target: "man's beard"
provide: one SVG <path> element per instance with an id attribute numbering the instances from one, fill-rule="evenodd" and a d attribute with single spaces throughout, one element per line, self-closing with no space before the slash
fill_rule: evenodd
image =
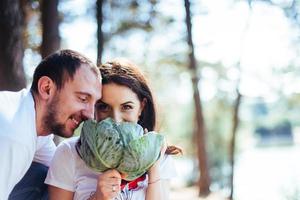
<path id="1" fill-rule="evenodd" d="M 54 98 L 47 107 L 48 107 L 48 110 L 44 118 L 43 123 L 44 127 L 47 127 L 47 130 L 54 134 L 63 137 L 67 137 L 65 136 L 69 134 L 66 133 L 65 125 L 59 122 L 57 118 L 57 116 L 59 112 L 58 106 L 60 102 L 59 103 L 59 98 L 60 97 L 56 96 Z"/>

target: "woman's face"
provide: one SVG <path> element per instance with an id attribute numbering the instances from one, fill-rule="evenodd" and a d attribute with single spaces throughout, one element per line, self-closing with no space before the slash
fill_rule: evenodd
<path id="1" fill-rule="evenodd" d="M 96 105 L 95 111 L 96 115 L 96 121 L 100 121 L 108 117 L 112 118 L 117 122 L 133 122 L 137 123 L 144 106 L 138 98 L 136 94 L 129 88 L 125 86 L 113 83 L 109 83 L 102 86 L 102 97 L 100 101 Z"/>

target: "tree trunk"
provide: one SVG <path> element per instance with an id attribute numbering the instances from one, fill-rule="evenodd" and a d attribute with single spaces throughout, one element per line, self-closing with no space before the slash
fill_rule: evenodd
<path id="1" fill-rule="evenodd" d="M 252 13 L 252 10 L 251 1 L 248 2 L 249 10 L 248 17 L 247 17 L 244 29 L 243 30 L 241 37 L 240 46 L 240 51 L 239 60 L 236 65 L 236 69 L 237 68 L 239 72 L 239 76 L 236 85 L 236 98 L 234 104 L 233 113 L 232 126 L 232 130 L 231 134 L 232 134 L 229 146 L 229 159 L 231 170 L 230 178 L 229 180 L 230 190 L 230 194 L 229 199 L 231 200 L 233 199 L 234 189 L 234 179 L 235 159 L 235 150 L 238 125 L 239 125 L 239 113 L 242 97 L 241 92 L 240 94 L 239 88 L 241 80 L 241 76 L 242 72 L 241 67 L 241 63 L 244 51 L 245 41 L 246 34 L 248 30 L 250 25 L 250 21 Z"/>
<path id="2" fill-rule="evenodd" d="M 0 90 L 7 90 L 16 91 L 26 87 L 26 82 L 25 75 L 23 67 L 23 58 L 24 54 L 23 41 L 23 20 L 24 18 L 20 2 L 19 0 L 1 0 L 0 3 Z"/>
<path id="3" fill-rule="evenodd" d="M 230 148 L 229 156 L 231 168 L 230 185 L 231 190 L 229 199 L 232 200 L 233 198 L 234 187 L 233 186 L 234 172 L 235 150 L 236 136 L 237 130 L 239 123 L 239 112 L 241 101 L 242 96 L 237 88 L 237 97 L 235 101 L 234 108 L 233 117 L 232 136 L 231 140 L 230 141 L 230 145 L 229 150 Z"/>
<path id="4" fill-rule="evenodd" d="M 50 54 L 51 54 L 60 49 L 60 43 L 59 26 L 60 20 L 59 22 L 58 5 L 58 0 L 41 0 L 41 12 L 42 34 L 41 54 L 42 58 L 44 58 Z M 60 137 L 55 135 L 54 137 L 54 141 L 57 146 L 63 139 Z"/>
<path id="5" fill-rule="evenodd" d="M 96 15 L 98 28 L 97 29 L 97 39 L 98 43 L 97 48 L 97 63 L 98 65 L 102 63 L 102 57 L 104 45 L 104 36 L 102 28 L 103 20 L 103 11 L 102 9 L 103 5 L 103 1 L 105 0 L 97 0 L 96 5 L 97 13 Z"/>
<path id="6" fill-rule="evenodd" d="M 207 155 L 205 143 L 205 137 L 206 133 L 204 121 L 200 95 L 198 86 L 199 80 L 197 73 L 196 61 L 194 53 L 194 48 L 192 38 L 192 28 L 190 8 L 190 4 L 189 0 L 185 0 L 186 19 L 186 23 L 188 36 L 187 40 L 189 49 L 189 68 L 191 72 L 192 76 L 193 94 L 194 101 L 196 114 L 196 121 L 195 130 L 196 128 L 195 134 L 197 149 L 199 165 L 200 176 L 199 185 L 199 196 L 207 196 L 210 192 L 209 188 L 210 184 L 210 179 L 208 167 Z"/>
<path id="7" fill-rule="evenodd" d="M 41 54 L 42 58 L 44 58 L 50 54 L 60 49 L 60 45 L 59 26 L 59 16 L 57 6 L 58 8 L 58 0 L 41 0 L 41 12 L 42 32 L 42 37 Z"/>

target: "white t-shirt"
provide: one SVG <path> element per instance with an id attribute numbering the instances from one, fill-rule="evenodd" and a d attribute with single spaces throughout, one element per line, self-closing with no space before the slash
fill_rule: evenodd
<path id="1" fill-rule="evenodd" d="M 24 89 L 18 92 L 10 92 L 6 91 L 0 92 L 0 199 L 3 200 L 7 199 L 14 186 L 19 182 L 29 168 L 34 158 L 39 162 L 47 165 L 55 150 L 55 146 L 52 140 L 53 136 L 37 137 L 35 118 L 35 111 L 33 98 L 31 94 L 28 90 Z"/>
<path id="2" fill-rule="evenodd" d="M 36 149 L 33 160 L 35 162 L 41 163 L 49 167 L 51 161 L 54 155 L 56 148 L 56 146 L 53 140 L 54 136 L 55 135 L 51 134 L 47 136 L 38 136 L 36 140 Z"/>
<path id="3" fill-rule="evenodd" d="M 58 147 L 52 160 L 45 182 L 47 184 L 73 192 L 74 192 L 74 200 L 86 200 L 95 193 L 97 184 L 97 180 L 99 173 L 95 172 L 89 168 L 79 156 L 76 150 L 75 146 L 77 142 L 79 137 L 73 137 L 62 142 Z M 125 197 L 130 197 L 131 200 L 141 200 L 145 199 L 145 195 L 148 181 L 146 176 L 146 178 L 138 183 L 136 188 L 131 190 L 123 189 L 119 196 L 114 200 L 130 199 Z M 161 178 L 166 180 L 170 179 L 174 177 L 176 173 L 174 166 L 173 161 L 170 156 L 165 156 L 160 166 Z"/>

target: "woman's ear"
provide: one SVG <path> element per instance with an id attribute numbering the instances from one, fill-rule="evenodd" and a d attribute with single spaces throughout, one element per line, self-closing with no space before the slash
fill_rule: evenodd
<path id="1" fill-rule="evenodd" d="M 38 91 L 39 95 L 42 99 L 47 100 L 51 97 L 55 89 L 55 85 L 51 78 L 50 78 L 46 76 L 42 76 L 38 81 Z"/>

